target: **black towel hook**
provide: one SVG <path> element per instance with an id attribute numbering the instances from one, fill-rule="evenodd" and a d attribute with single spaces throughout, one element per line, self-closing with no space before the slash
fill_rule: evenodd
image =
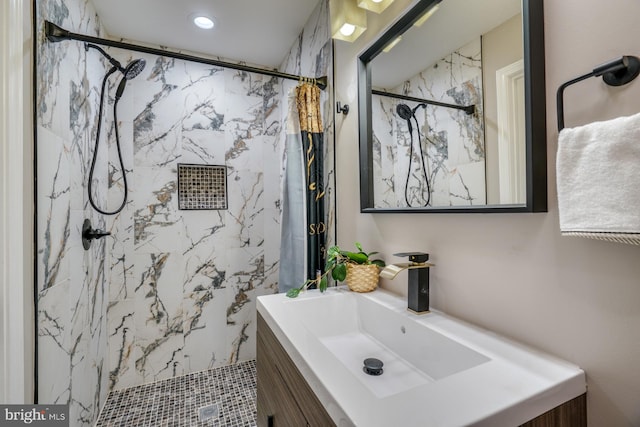
<path id="1" fill-rule="evenodd" d="M 634 80 L 640 73 L 640 59 L 635 56 L 628 56 L 626 55 L 602 64 L 594 68 L 591 72 L 578 77 L 566 82 L 559 86 L 556 97 L 557 103 L 557 112 L 558 132 L 564 128 L 563 93 L 567 87 L 590 77 L 597 77 L 602 76 L 603 80 L 607 85 L 614 86 L 622 86 Z"/>

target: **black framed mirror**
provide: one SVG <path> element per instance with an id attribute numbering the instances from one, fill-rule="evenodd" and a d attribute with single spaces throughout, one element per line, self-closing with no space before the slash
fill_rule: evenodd
<path id="1" fill-rule="evenodd" d="M 446 213 L 545 212 L 547 208 L 545 65 L 544 58 L 543 2 L 538 0 L 419 0 L 358 57 L 360 188 L 361 213 Z"/>

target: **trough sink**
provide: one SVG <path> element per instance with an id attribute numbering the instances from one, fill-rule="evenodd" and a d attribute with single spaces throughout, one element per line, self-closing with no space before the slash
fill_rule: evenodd
<path id="1" fill-rule="evenodd" d="M 514 342 L 434 310 L 427 314 L 417 315 L 407 311 L 404 299 L 383 290 L 360 294 L 339 286 L 320 294 L 317 290 L 305 292 L 295 299 L 286 298 L 283 294 L 258 297 L 258 310 L 338 426 L 501 426 L 517 426 L 586 392 L 585 374 L 577 366 Z M 376 358 L 383 362 L 383 373 L 377 376 L 368 375 L 363 369 L 363 361 L 368 358 Z"/>

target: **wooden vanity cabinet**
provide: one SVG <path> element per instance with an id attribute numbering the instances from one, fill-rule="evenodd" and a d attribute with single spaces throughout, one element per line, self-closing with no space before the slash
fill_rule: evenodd
<path id="1" fill-rule="evenodd" d="M 257 321 L 257 427 L 330 427 L 335 425 L 319 400 L 260 314 L 258 312 Z M 521 425 L 520 427 L 586 427 L 586 394 L 583 394 Z"/>
<path id="2" fill-rule="evenodd" d="M 585 393 L 527 422 L 519 427 L 587 427 L 587 422 L 586 393 Z"/>
<path id="3" fill-rule="evenodd" d="M 258 312 L 257 321 L 257 427 L 330 427 L 335 425 L 319 400 L 260 314 Z"/>

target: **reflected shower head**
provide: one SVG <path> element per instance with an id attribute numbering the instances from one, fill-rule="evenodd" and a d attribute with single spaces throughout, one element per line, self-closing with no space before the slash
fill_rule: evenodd
<path id="1" fill-rule="evenodd" d="M 407 121 L 407 122 L 408 127 L 410 135 L 412 133 L 412 129 L 411 118 L 414 117 L 414 113 L 408 105 L 401 103 L 396 106 L 396 111 L 399 117 Z"/>
<path id="2" fill-rule="evenodd" d="M 146 65 L 146 61 L 143 59 L 137 59 L 132 61 L 124 68 L 123 73 L 125 79 L 130 80 L 134 78 L 140 74 L 144 69 Z"/>
<path id="3" fill-rule="evenodd" d="M 412 116 L 413 117 L 414 113 L 408 105 L 401 103 L 396 106 L 396 111 L 399 117 L 405 120 L 410 120 Z"/>

